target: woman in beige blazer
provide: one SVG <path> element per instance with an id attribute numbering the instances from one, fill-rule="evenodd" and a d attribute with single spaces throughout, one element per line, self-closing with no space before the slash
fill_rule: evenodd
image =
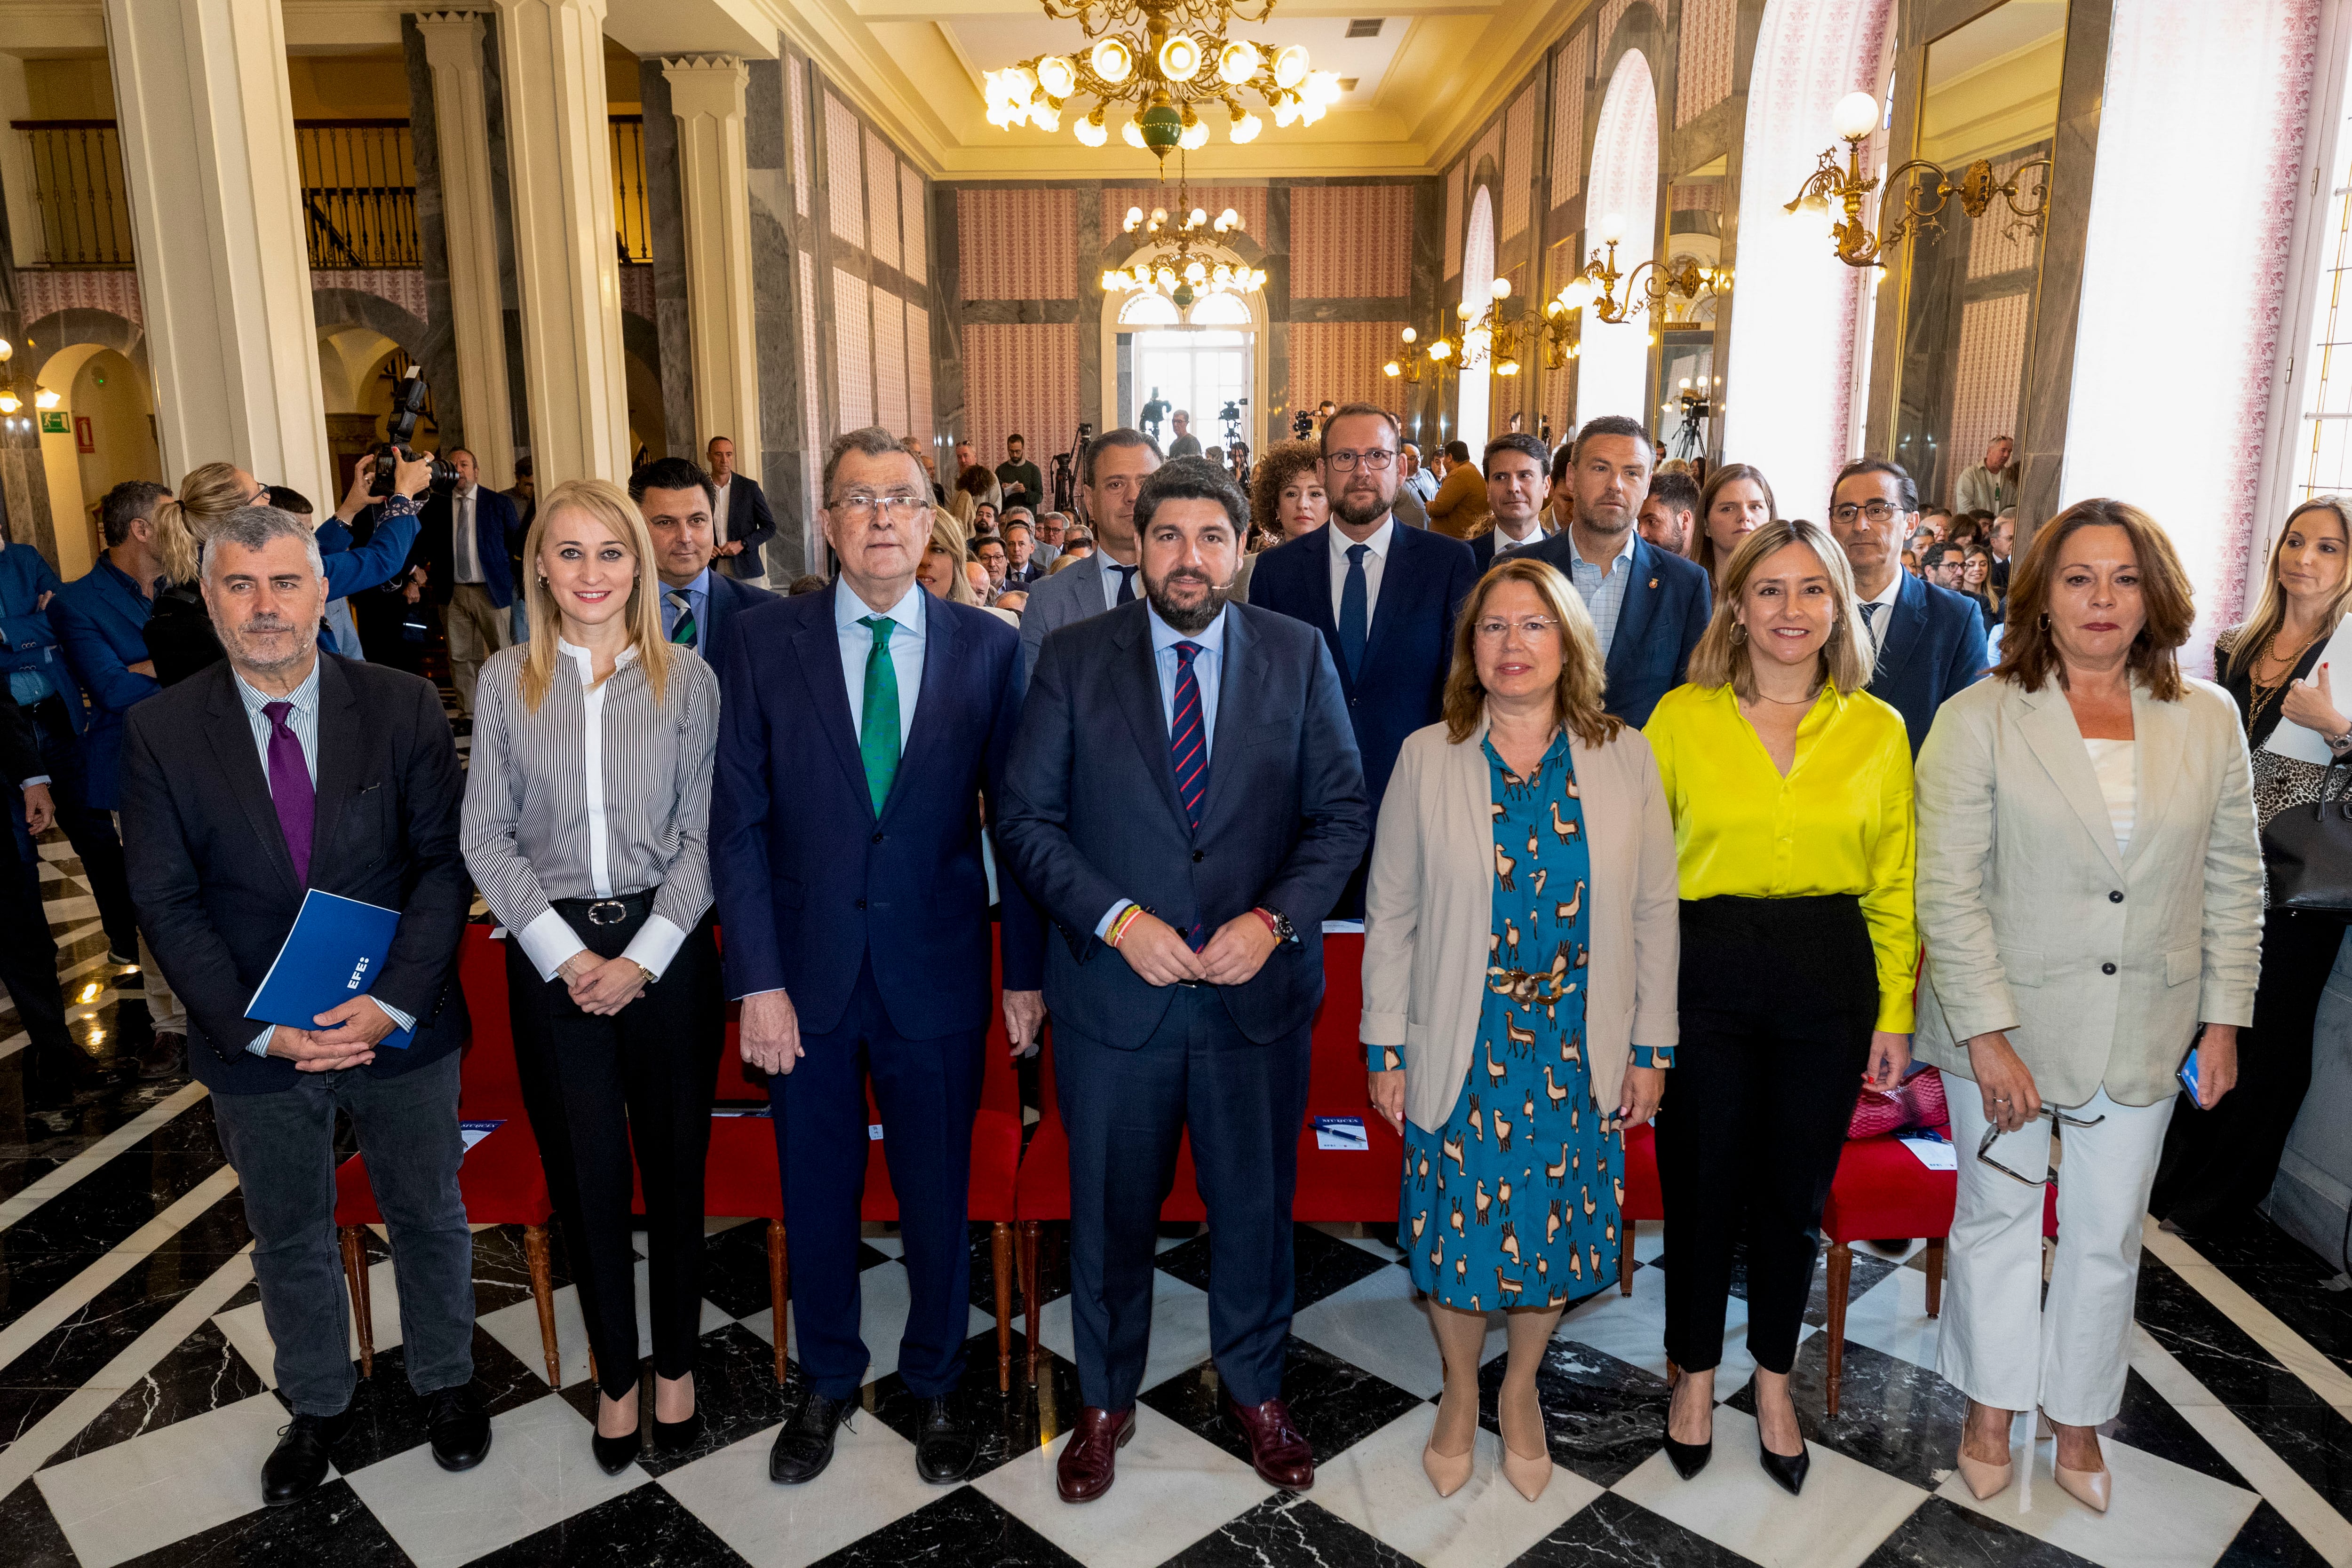
<path id="1" fill-rule="evenodd" d="M 1673 829 L 1647 742 L 1602 711 L 1603 665 L 1591 620 L 1570 581 L 1549 563 L 1516 558 L 1496 565 L 1472 591 L 1460 615 L 1442 722 L 1407 738 L 1383 802 L 1367 891 L 1362 1024 L 1372 1103 L 1406 1141 L 1399 1237 L 1417 1288 L 1429 1297 L 1446 1380 L 1423 1465 L 1443 1496 L 1470 1479 L 1478 1417 L 1478 1372 L 1488 1310 L 1509 1310 L 1509 1355 L 1497 1402 L 1505 1477 L 1530 1500 L 1542 1491 L 1551 1467 L 1535 1385 L 1542 1352 L 1565 1306 L 1615 1278 L 1622 1232 L 1623 1130 L 1654 1113 L 1677 1038 L 1678 900 Z"/>
<path id="2" fill-rule="evenodd" d="M 1946 701 L 1917 760 L 1917 917 L 1927 951 L 1916 1054 L 1961 1080 L 1948 1097 L 1961 1164 L 1937 1371 L 1970 1398 L 1958 1468 L 1979 1500 L 2010 1484 L 2012 1413 L 2037 1407 L 2056 1431 L 2055 1479 L 2087 1506 L 2105 1511 L 2111 1486 L 2094 1429 L 2118 1413 L 2125 1384 L 2143 1216 L 2175 1096 L 2175 1073 L 2196 1043 L 2200 1105 L 2210 1108 L 2235 1082 L 2237 1030 L 2251 1022 L 2261 946 L 2263 875 L 2246 743 L 2232 702 L 2219 687 L 2182 677 L 2175 657 L 2193 624 L 2189 580 L 2167 538 L 2148 516 L 2119 501 L 2084 500 L 2044 525 L 2015 570 L 2002 660 L 1991 677 Z M 2063 1123 L 2057 1253 L 2044 1302 L 2041 1216 L 2053 1124 Z"/>

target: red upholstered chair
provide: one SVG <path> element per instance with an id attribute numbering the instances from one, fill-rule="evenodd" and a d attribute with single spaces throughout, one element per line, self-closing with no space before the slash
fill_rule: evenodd
<path id="1" fill-rule="evenodd" d="M 469 1222 L 520 1225 L 541 1328 L 546 1369 L 551 1387 L 562 1385 L 546 1228 L 552 1214 L 540 1154 L 522 1107 L 509 1019 L 504 948 L 489 938 L 490 926 L 474 923 L 466 927 L 460 948 L 459 974 L 472 1024 L 472 1038 L 461 1063 L 460 1117 L 467 1120 L 503 1120 L 505 1124 L 466 1153 L 459 1173 L 460 1193 Z M 362 1154 L 353 1155 L 338 1169 L 335 1216 L 359 1341 L 362 1375 L 372 1375 L 373 1346 L 364 1228 L 382 1221 Z"/>
<path id="2" fill-rule="evenodd" d="M 1654 1125 L 1646 1124 L 1628 1130 L 1625 1135 L 1625 1189 L 1621 1209 L 1619 1278 L 1621 1294 L 1631 1295 L 1636 1264 L 1633 1248 L 1634 1225 L 1640 1221 L 1662 1221 L 1664 1217 L 1656 1161 Z"/>

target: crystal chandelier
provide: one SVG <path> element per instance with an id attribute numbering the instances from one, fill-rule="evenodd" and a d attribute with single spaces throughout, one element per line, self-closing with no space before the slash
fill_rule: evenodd
<path id="1" fill-rule="evenodd" d="M 1244 232 L 1237 212 L 1229 206 L 1213 219 L 1203 209 L 1192 206 L 1181 172 L 1175 215 L 1160 207 L 1147 214 L 1139 205 L 1129 209 L 1122 229 L 1130 235 L 1140 231 L 1158 242 L 1159 250 L 1124 268 L 1104 271 L 1100 281 L 1106 293 L 1157 290 L 1168 296 L 1180 309 L 1189 309 L 1202 293 L 1250 294 L 1261 290 L 1267 276 L 1263 270 L 1194 253 L 1194 242 L 1209 246 L 1228 235 Z"/>
<path id="2" fill-rule="evenodd" d="M 1272 112 L 1277 126 L 1316 122 L 1341 95 L 1336 73 L 1310 70 L 1307 49 L 1297 43 L 1278 47 L 1228 35 L 1235 22 L 1263 24 L 1278 0 L 1040 0 L 1049 18 L 1077 21 L 1092 46 L 1082 53 L 1041 55 L 985 76 L 989 121 L 1004 130 L 1024 123 L 1058 132 L 1070 99 L 1093 99 L 1094 110 L 1074 122 L 1074 133 L 1084 145 L 1099 148 L 1108 141 L 1108 113 L 1113 104 L 1133 105 L 1133 116 L 1120 128 L 1123 141 L 1164 161 L 1170 152 L 1203 147 L 1211 133 L 1201 110 L 1221 104 L 1228 110 L 1231 141 L 1246 144 L 1264 130 L 1258 114 L 1244 110 L 1242 94 L 1254 92 Z"/>

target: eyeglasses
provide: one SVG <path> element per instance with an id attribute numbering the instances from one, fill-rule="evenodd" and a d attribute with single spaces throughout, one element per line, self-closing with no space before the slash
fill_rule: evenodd
<path id="1" fill-rule="evenodd" d="M 1534 642 L 1547 638 L 1558 631 L 1559 624 L 1558 621 L 1544 617 L 1528 617 L 1516 621 L 1496 618 L 1483 620 L 1475 623 L 1475 632 L 1479 639 L 1490 642 L 1500 641 L 1510 629 L 1516 628 L 1526 641 Z"/>
<path id="2" fill-rule="evenodd" d="M 2002 1131 L 1997 1123 L 1989 1124 L 1977 1152 L 1979 1160 L 2017 1181 L 2030 1186 L 2042 1186 L 2046 1178 L 2026 1176 L 1992 1158 L 1989 1151 Z M 2104 1114 L 2087 1120 L 2045 1106 L 2037 1114 L 2038 1118 L 2052 1121 L 2054 1125 L 2084 1128 L 2097 1125 L 2105 1120 Z"/>
<path id="3" fill-rule="evenodd" d="M 879 497 L 854 491 L 834 503 L 831 509 L 852 522 L 865 522 L 872 518 L 877 508 L 884 510 L 892 520 L 906 521 L 933 505 L 928 497 L 897 493 Z"/>
<path id="4" fill-rule="evenodd" d="M 1874 524 L 1884 523 L 1897 513 L 1899 507 L 1883 499 L 1874 499 L 1863 504 L 1845 503 L 1833 506 L 1831 510 L 1832 520 L 1843 525 L 1851 525 L 1858 516 L 1865 517 Z"/>
<path id="5" fill-rule="evenodd" d="M 1360 464 L 1370 472 L 1385 472 L 1396 462 L 1398 454 L 1391 449 L 1370 449 L 1360 452 L 1344 450 L 1329 452 L 1323 460 L 1332 470 L 1343 473 L 1352 471 Z"/>

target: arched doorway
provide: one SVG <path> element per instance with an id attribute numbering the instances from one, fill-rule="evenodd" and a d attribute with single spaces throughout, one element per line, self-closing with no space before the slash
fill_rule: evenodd
<path id="1" fill-rule="evenodd" d="M 1107 423 L 1143 429 L 1146 411 L 1154 403 L 1165 404 L 1157 435 L 1164 447 L 1173 438 L 1172 413 L 1181 410 L 1190 414 L 1190 433 L 1205 446 L 1229 446 L 1236 436 L 1256 452 L 1264 441 L 1267 391 L 1263 298 L 1261 295 L 1204 292 L 1185 308 L 1156 289 L 1106 294 L 1103 316 L 1102 401 Z M 1236 268 L 1255 264 L 1234 252 L 1211 246 L 1195 251 L 1212 269 L 1221 262 Z M 1123 267 L 1143 261 L 1158 249 L 1148 246 L 1119 265 Z"/>
<path id="2" fill-rule="evenodd" d="M 1482 317 L 1493 302 L 1492 289 L 1496 260 L 1496 235 L 1490 187 L 1482 184 L 1475 192 L 1466 227 L 1462 273 L 1462 304 L 1470 309 L 1470 321 Z M 1459 374 L 1456 425 L 1454 437 L 1469 444 L 1474 461 L 1481 461 L 1491 418 L 1491 361 L 1484 358 L 1475 369 L 1465 365 Z"/>
<path id="3" fill-rule="evenodd" d="M 59 408 L 47 413 L 39 440 L 59 575 L 68 580 L 89 570 L 103 545 L 96 517 L 96 505 L 114 484 L 129 478 L 163 478 L 152 416 L 153 407 L 145 372 L 131 359 L 100 343 L 79 342 L 59 349 L 42 363 L 33 379 L 39 386 L 60 395 Z"/>
<path id="4" fill-rule="evenodd" d="M 1586 194 L 1584 245 L 1605 254 L 1609 239 L 1617 239 L 1615 267 L 1627 277 L 1654 256 L 1657 217 L 1659 148 L 1656 89 L 1647 59 L 1639 50 L 1628 50 L 1612 70 L 1598 123 Z M 1648 388 L 1652 324 L 1647 315 L 1612 324 L 1588 313 L 1581 336 L 1575 423 L 1579 426 L 1595 417 L 1612 414 L 1636 418 L 1650 429 Z"/>

